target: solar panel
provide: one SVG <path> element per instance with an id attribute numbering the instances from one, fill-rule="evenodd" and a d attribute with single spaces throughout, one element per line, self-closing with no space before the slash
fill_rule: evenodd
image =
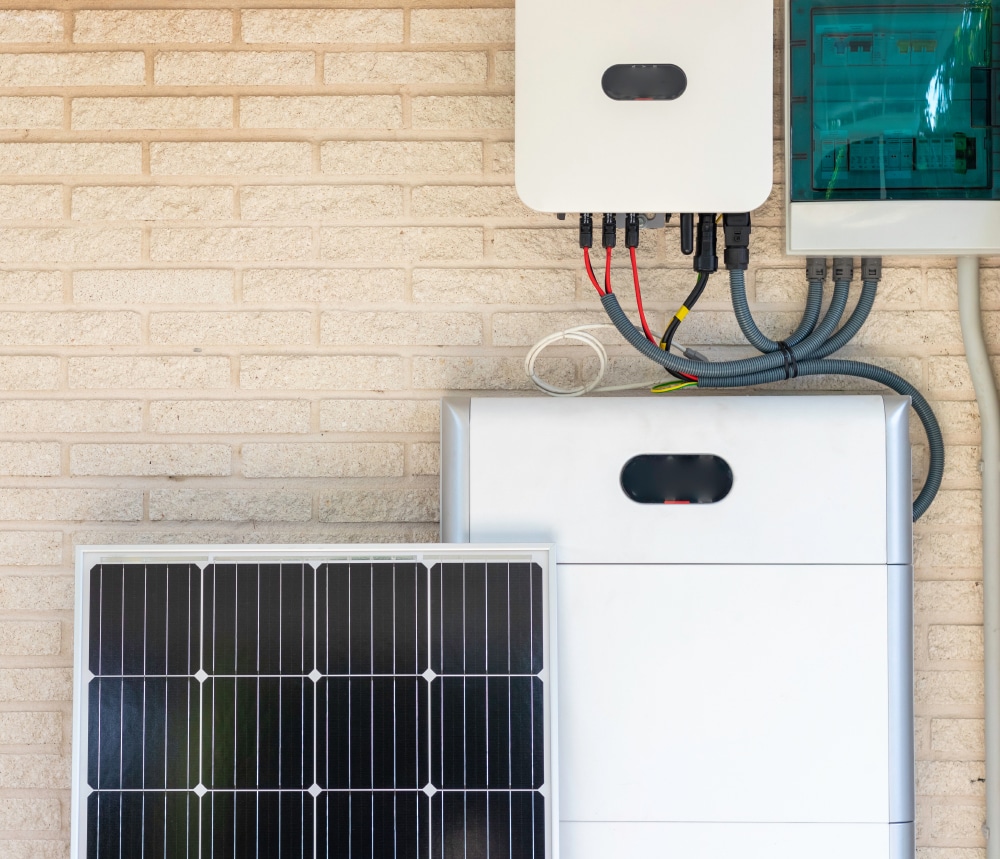
<path id="1" fill-rule="evenodd" d="M 550 767 L 547 552 L 422 549 L 365 558 L 345 551 L 239 550 L 207 552 L 194 546 L 187 553 L 170 548 L 170 561 L 116 558 L 112 549 L 80 551 L 84 611 L 79 621 L 77 728 L 74 859 L 269 857 L 360 859 L 550 859 L 554 796 Z"/>

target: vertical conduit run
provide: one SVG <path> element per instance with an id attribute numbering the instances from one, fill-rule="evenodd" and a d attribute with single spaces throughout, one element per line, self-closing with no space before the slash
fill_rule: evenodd
<path id="1" fill-rule="evenodd" d="M 1000 403 L 983 336 L 980 301 L 979 262 L 978 257 L 959 257 L 957 263 L 960 318 L 967 359 L 977 398 L 981 422 L 982 444 L 981 450 L 983 533 L 983 564 L 986 776 L 986 813 L 987 859 L 1000 859 Z"/>

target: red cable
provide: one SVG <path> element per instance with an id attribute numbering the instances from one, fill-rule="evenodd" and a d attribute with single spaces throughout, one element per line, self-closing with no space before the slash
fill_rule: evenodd
<path id="1" fill-rule="evenodd" d="M 612 294 L 611 277 L 612 248 L 608 247 L 606 251 L 605 284 L 604 283 L 606 294 Z"/>
<path id="2" fill-rule="evenodd" d="M 645 316 L 642 301 L 639 276 L 637 267 L 636 250 L 633 246 L 629 248 L 637 306 L 643 330 L 647 339 L 656 346 L 658 342 L 654 337 L 650 329 Z"/>
<path id="3" fill-rule="evenodd" d="M 584 247 L 584 256 L 587 273 L 591 283 L 602 297 L 606 294 L 597 280 L 592 267 L 589 248 Z"/>

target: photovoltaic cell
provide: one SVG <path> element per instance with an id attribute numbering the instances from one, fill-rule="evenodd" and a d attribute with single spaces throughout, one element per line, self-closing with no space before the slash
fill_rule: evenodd
<path id="1" fill-rule="evenodd" d="M 133 857 L 269 857 L 361 859 L 545 858 L 545 770 L 543 577 L 539 566 L 526 563 L 411 563 L 352 561 L 313 566 L 293 563 L 179 564 L 98 565 L 90 573 L 89 649 L 86 842 L 88 859 Z"/>

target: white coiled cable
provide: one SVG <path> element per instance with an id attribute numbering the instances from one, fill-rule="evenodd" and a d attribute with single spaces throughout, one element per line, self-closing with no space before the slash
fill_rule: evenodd
<path id="1" fill-rule="evenodd" d="M 589 332 L 597 329 L 614 328 L 610 323 L 602 323 L 577 326 L 550 334 L 538 341 L 528 352 L 525 359 L 525 373 L 534 386 L 548 395 L 556 397 L 577 397 L 593 392 L 609 392 L 630 390 L 647 389 L 660 383 L 663 379 L 626 385 L 599 387 L 608 367 L 608 355 L 604 346 L 598 338 Z M 591 348 L 596 353 L 598 360 L 598 367 L 596 375 L 584 385 L 574 388 L 561 388 L 541 379 L 536 372 L 535 365 L 542 352 L 550 346 L 562 340 L 576 341 Z"/>

